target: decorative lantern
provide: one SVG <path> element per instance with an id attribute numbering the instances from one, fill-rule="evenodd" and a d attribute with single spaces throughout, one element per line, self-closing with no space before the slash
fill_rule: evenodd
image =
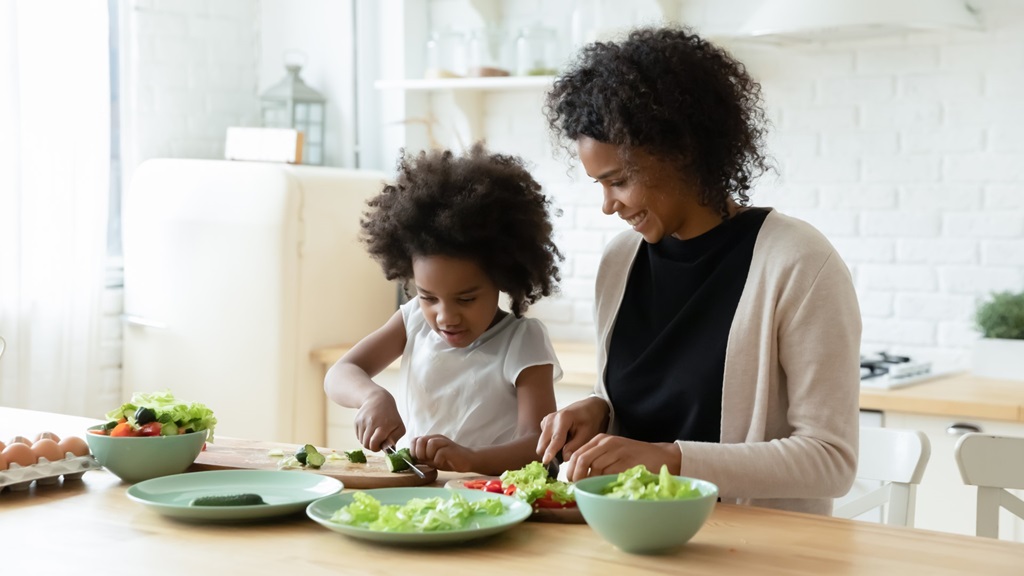
<path id="1" fill-rule="evenodd" d="M 288 75 L 261 95 L 262 118 L 264 127 L 295 129 L 303 134 L 303 163 L 319 165 L 323 163 L 323 156 L 325 112 L 325 98 L 318 92 L 306 85 L 299 75 L 302 66 L 289 63 L 286 67 Z"/>

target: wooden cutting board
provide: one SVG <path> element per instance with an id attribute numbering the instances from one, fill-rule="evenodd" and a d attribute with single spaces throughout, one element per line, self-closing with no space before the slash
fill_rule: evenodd
<path id="1" fill-rule="evenodd" d="M 392 473 L 387 470 L 384 456 L 366 452 L 367 463 L 359 464 L 348 462 L 339 450 L 340 460 L 329 459 L 319 470 L 304 467 L 303 472 L 317 473 L 341 480 L 345 488 L 362 489 L 417 486 L 429 484 L 436 480 L 437 470 L 424 464 L 416 466 L 425 473 L 426 478 L 421 479 L 411 471 Z M 276 470 L 282 457 L 269 456 L 270 450 L 279 449 L 286 455 L 293 455 L 300 445 L 219 438 L 214 442 L 208 443 L 189 470 L 194 471 L 239 469 Z M 334 450 L 317 447 L 320 452 L 326 456 Z"/>

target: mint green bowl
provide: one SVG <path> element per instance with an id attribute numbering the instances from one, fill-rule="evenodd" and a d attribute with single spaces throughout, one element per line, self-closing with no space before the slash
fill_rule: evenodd
<path id="1" fill-rule="evenodd" d="M 718 487 L 710 482 L 676 475 L 677 480 L 692 482 L 702 496 L 679 500 L 625 500 L 600 495 L 604 487 L 617 479 L 618 474 L 585 478 L 575 484 L 575 495 L 578 507 L 588 525 L 607 541 L 622 551 L 637 554 L 653 554 L 666 552 L 688 542 L 703 526 L 713 510 L 718 498 Z"/>
<path id="2" fill-rule="evenodd" d="M 93 455 L 102 466 L 126 482 L 134 483 L 153 478 L 184 472 L 195 460 L 201 452 L 208 436 L 207 430 L 172 436 L 134 437 L 114 437 L 94 434 L 87 431 L 86 440 Z M 97 429 L 102 426 L 93 426 L 89 430 Z"/>

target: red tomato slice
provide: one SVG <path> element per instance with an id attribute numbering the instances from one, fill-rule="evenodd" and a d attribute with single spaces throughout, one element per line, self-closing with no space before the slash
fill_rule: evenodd
<path id="1" fill-rule="evenodd" d="M 463 482 L 463 487 L 468 489 L 481 490 L 485 489 L 485 486 L 488 481 L 484 479 L 480 479 L 476 480 L 469 480 Z"/>
<path id="2" fill-rule="evenodd" d="M 139 435 L 144 436 L 159 436 L 161 433 L 162 425 L 158 422 L 151 422 L 141 426 L 139 430 Z"/>
<path id="3" fill-rule="evenodd" d="M 537 499 L 533 504 L 535 508 L 572 508 L 576 507 L 576 502 L 574 501 L 562 503 L 554 500 L 552 493 L 548 491 L 545 496 Z"/>

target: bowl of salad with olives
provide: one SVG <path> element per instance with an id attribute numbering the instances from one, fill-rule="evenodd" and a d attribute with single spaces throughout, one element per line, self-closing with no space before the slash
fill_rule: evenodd
<path id="1" fill-rule="evenodd" d="M 216 419 L 211 409 L 200 403 L 181 402 L 170 391 L 150 393 L 135 393 L 128 402 L 106 414 L 107 422 L 88 428 L 86 438 L 90 450 L 101 465 L 124 481 L 132 483 L 183 472 L 192 464 L 204 448 L 207 441 L 212 441 Z"/>

